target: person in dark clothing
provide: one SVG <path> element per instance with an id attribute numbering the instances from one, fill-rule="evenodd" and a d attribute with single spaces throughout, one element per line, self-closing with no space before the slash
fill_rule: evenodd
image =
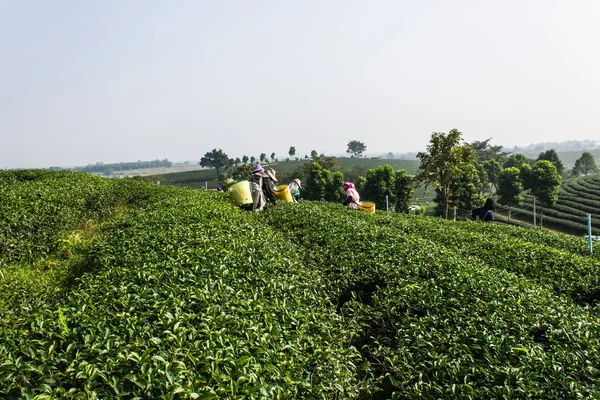
<path id="1" fill-rule="evenodd" d="M 483 206 L 472 210 L 472 219 L 490 222 L 494 221 L 494 217 L 491 211 L 495 211 L 495 204 L 493 198 L 487 198 Z"/>
<path id="2" fill-rule="evenodd" d="M 253 202 L 252 210 L 259 211 L 263 209 L 267 201 L 271 202 L 273 204 L 277 204 L 277 200 L 274 191 L 274 182 L 278 182 L 275 176 L 275 171 L 270 167 L 266 172 L 260 164 L 256 164 L 253 169 L 253 173 L 249 180 L 251 187 Z"/>

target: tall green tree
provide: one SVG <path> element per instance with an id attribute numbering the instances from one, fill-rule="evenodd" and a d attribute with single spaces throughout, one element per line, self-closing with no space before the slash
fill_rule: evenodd
<path id="1" fill-rule="evenodd" d="M 443 215 L 447 220 L 448 216 L 449 201 L 451 186 L 458 172 L 458 166 L 462 159 L 463 152 L 459 149 L 462 136 L 461 132 L 456 129 L 451 129 L 448 134 L 440 132 L 434 132 L 431 136 L 426 152 L 419 152 L 417 155 L 421 162 L 416 178 L 420 182 L 427 186 L 431 185 L 440 191 L 443 203 Z"/>
<path id="2" fill-rule="evenodd" d="M 469 211 L 481 204 L 483 199 L 484 186 L 487 181 L 487 174 L 481 165 L 476 163 L 473 150 L 468 146 L 462 146 L 458 148 L 460 156 L 460 162 L 456 165 L 455 178 L 450 187 L 450 202 L 451 206 L 455 207 L 459 210 Z"/>
<path id="3" fill-rule="evenodd" d="M 527 182 L 528 186 L 525 187 L 536 197 L 536 202 L 540 204 L 539 211 L 540 217 L 539 219 L 540 229 L 543 225 L 543 207 L 551 207 L 556 204 L 562 179 L 554 165 L 549 160 L 540 160 L 535 163 L 531 169 L 530 176 Z"/>
<path id="4" fill-rule="evenodd" d="M 292 158 L 295 156 L 296 152 L 296 148 L 293 146 L 291 146 L 288 152 L 288 153 L 291 159 Z"/>
<path id="5" fill-rule="evenodd" d="M 311 169 L 306 181 L 303 185 L 304 190 L 305 198 L 309 200 L 317 200 L 325 196 L 328 183 L 331 181 L 331 172 L 324 168 L 318 163 L 314 161 L 311 165 Z"/>
<path id="6" fill-rule="evenodd" d="M 501 170 L 498 177 L 498 187 L 497 192 L 499 204 L 505 205 L 509 208 L 508 215 L 508 220 L 512 219 L 511 218 L 512 207 L 517 205 L 523 201 L 523 197 L 521 194 L 523 190 L 523 186 L 521 180 L 520 171 L 515 167 L 509 167 Z"/>
<path id="7" fill-rule="evenodd" d="M 264 164 L 266 157 L 267 159 L 267 157 L 266 153 L 261 153 L 260 156 L 260 158 L 259 158 L 262 164 L 263 162 Z"/>
<path id="8" fill-rule="evenodd" d="M 526 158 L 523 154 L 517 153 L 519 154 L 513 154 L 508 157 L 506 161 L 502 164 L 502 168 L 506 168 L 515 167 L 520 169 L 523 164 L 526 163 L 531 165 L 533 160 Z"/>
<path id="9" fill-rule="evenodd" d="M 395 170 L 388 164 L 374 169 L 370 169 L 367 174 L 362 196 L 366 199 L 373 201 L 378 209 L 385 209 L 386 205 L 386 195 L 390 204 L 394 204 L 395 200 L 394 187 Z"/>
<path id="10" fill-rule="evenodd" d="M 347 144 L 347 148 L 346 153 L 351 154 L 351 156 L 356 158 L 361 156 L 366 150 L 367 147 L 364 143 L 357 140 L 352 140 Z"/>
<path id="11" fill-rule="evenodd" d="M 254 164 L 256 160 L 257 159 L 253 156 L 250 157 L 250 161 L 253 165 Z"/>
<path id="12" fill-rule="evenodd" d="M 494 159 L 490 159 L 483 162 L 482 166 L 485 171 L 487 175 L 487 182 L 493 186 L 496 191 L 498 190 L 499 179 L 499 175 L 501 170 L 499 162 Z"/>
<path id="13" fill-rule="evenodd" d="M 413 196 L 414 190 L 414 177 L 408 174 L 407 174 L 406 170 L 399 170 L 395 172 L 394 189 L 394 193 L 396 200 L 395 204 L 395 208 L 396 212 L 404 213 L 408 213 L 411 200 Z"/>
<path id="14" fill-rule="evenodd" d="M 551 162 L 556 168 L 559 175 L 562 176 L 562 175 L 564 171 L 564 166 L 562 162 L 559 158 L 558 155 L 554 149 L 550 149 L 548 150 L 540 153 L 537 159 L 537 161 L 542 160 L 547 160 Z"/>
<path id="15" fill-rule="evenodd" d="M 594 157 L 591 153 L 587 152 L 583 152 L 580 158 L 575 161 L 574 167 L 571 173 L 573 177 L 577 177 L 581 175 L 587 175 L 590 173 L 596 173 L 600 172 L 599 168 L 596 164 Z"/>
<path id="16" fill-rule="evenodd" d="M 201 159 L 199 164 L 203 167 L 215 168 L 217 180 L 220 177 L 222 170 L 230 165 L 230 160 L 227 154 L 220 149 L 214 149 L 211 151 L 206 153 Z"/>
<path id="17" fill-rule="evenodd" d="M 311 158 L 316 158 L 318 156 L 318 152 L 316 150 L 312 150 L 311 153 Z M 308 158 L 306 155 L 305 158 Z"/>
<path id="18" fill-rule="evenodd" d="M 276 157 L 275 158 L 276 154 L 277 153 L 273 152 L 271 154 L 271 161 L 274 162 Z"/>
<path id="19" fill-rule="evenodd" d="M 339 202 L 345 200 L 345 193 L 343 189 L 344 179 L 344 174 L 340 171 L 336 171 L 338 172 L 333 173 L 331 181 L 327 185 L 326 189 L 325 198 L 328 201 Z"/>
<path id="20" fill-rule="evenodd" d="M 245 154 L 242 158 L 242 162 L 245 164 L 248 163 L 249 159 L 250 158 L 246 155 Z"/>
<path id="21" fill-rule="evenodd" d="M 475 141 L 471 143 L 467 143 L 465 144 L 473 149 L 476 161 L 480 163 L 490 160 L 494 160 L 500 164 L 504 162 L 509 154 L 509 152 L 503 150 L 503 146 L 499 145 L 492 145 L 489 143 L 492 138 L 489 138 L 483 141 Z"/>

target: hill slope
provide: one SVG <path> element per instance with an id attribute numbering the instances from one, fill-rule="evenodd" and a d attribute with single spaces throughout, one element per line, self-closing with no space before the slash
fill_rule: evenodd
<path id="1" fill-rule="evenodd" d="M 0 218 L 11 223 L 0 227 L 2 238 L 23 232 L 0 251 L 2 269 L 0 323 L 0 397 L 20 398 L 43 394 L 50 397 L 73 398 L 78 396 L 164 398 L 485 398 L 599 398 L 600 333 L 597 307 L 600 271 L 599 259 L 587 257 L 585 240 L 507 226 L 354 212 L 335 204 L 304 202 L 298 205 L 282 204 L 259 213 L 245 213 L 231 204 L 225 194 L 153 185 L 132 180 L 113 181 L 81 175 L 43 173 L 23 179 L 2 171 Z M 12 288 L 33 285 L 26 277 L 29 270 L 57 271 L 58 282 L 51 279 L 11 297 Z M 62 217 L 65 223 L 46 229 L 53 218 Z"/>
<path id="2" fill-rule="evenodd" d="M 587 234 L 587 214 L 591 214 L 592 218 L 592 235 L 600 235 L 600 224 L 597 223 L 600 219 L 600 175 L 590 175 L 590 176 L 573 179 L 568 180 L 563 184 L 559 193 L 557 204 L 552 207 L 544 207 L 543 212 L 543 225 L 564 232 L 582 236 Z M 516 218 L 522 220 L 529 222 L 533 222 L 533 196 L 529 195 L 524 195 L 525 201 L 519 206 L 512 208 Z"/>

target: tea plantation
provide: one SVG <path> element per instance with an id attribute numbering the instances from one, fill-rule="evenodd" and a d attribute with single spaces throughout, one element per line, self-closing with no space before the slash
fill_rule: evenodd
<path id="1" fill-rule="evenodd" d="M 282 204 L 259 213 L 242 212 L 221 193 L 155 185 L 130 179 L 110 180 L 79 173 L 0 170 L 0 398 L 17 399 L 90 398 L 234 399 L 253 398 L 276 399 L 363 399 L 600 398 L 600 322 L 597 304 L 600 297 L 600 258 L 588 256 L 587 241 L 504 225 L 445 221 L 433 218 L 351 212 L 337 204 L 305 202 L 296 205 Z"/>

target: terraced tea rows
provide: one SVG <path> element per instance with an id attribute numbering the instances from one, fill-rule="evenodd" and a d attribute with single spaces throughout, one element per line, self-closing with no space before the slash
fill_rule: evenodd
<path id="1" fill-rule="evenodd" d="M 583 239 L 506 226 L 447 222 L 436 219 L 352 212 L 338 205 L 306 202 L 295 205 L 281 204 L 259 213 L 246 213 L 233 206 L 224 194 L 152 185 L 130 180 L 112 181 L 75 174 L 40 173 L 23 180 L 14 172 L 4 172 L 1 193 L 4 205 L 0 217 L 11 222 L 11 230 L 1 231 L 13 244 L 0 249 L 1 293 L 13 290 L 16 281 L 23 290 L 18 297 L 0 295 L 4 305 L 0 314 L 0 396 L 4 398 L 358 398 L 600 398 L 600 333 L 597 310 L 598 258 L 586 258 L 587 244 Z M 19 276 L 44 269 L 63 271 L 26 290 L 32 282 Z M 89 199 L 99 199 L 96 207 L 89 207 Z M 53 214 L 63 222 L 53 225 Z M 13 239 L 14 230 L 25 234 Z M 60 192 L 69 183 L 69 191 Z"/>
<path id="2" fill-rule="evenodd" d="M 544 225 L 572 233 L 580 236 L 587 235 L 587 214 L 591 214 L 592 218 L 592 235 L 600 235 L 600 185 L 600 177 L 593 175 L 585 177 L 582 177 L 568 181 L 562 185 L 558 198 L 557 204 L 552 207 L 544 207 Z M 514 207 L 513 209 L 517 214 L 518 218 L 533 221 L 533 213 L 530 207 Z M 525 195 L 523 205 L 533 205 L 533 197 L 530 195 Z"/>

